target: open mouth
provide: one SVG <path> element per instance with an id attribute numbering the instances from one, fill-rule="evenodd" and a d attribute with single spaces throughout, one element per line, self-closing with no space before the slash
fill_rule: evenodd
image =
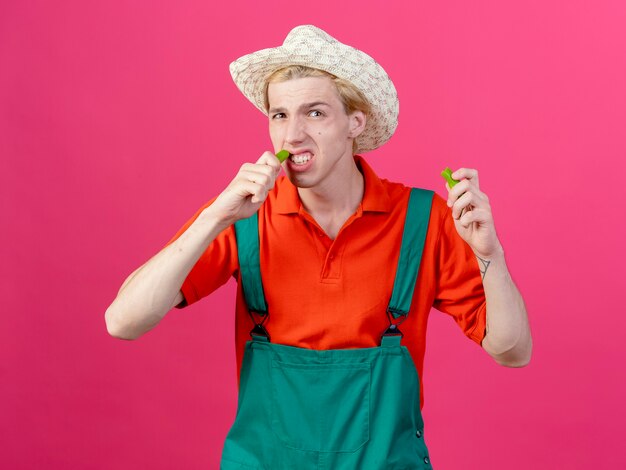
<path id="1" fill-rule="evenodd" d="M 290 155 L 289 159 L 293 164 L 298 165 L 303 165 L 310 161 L 313 155 L 309 152 L 302 152 L 304 153 L 294 154 Z"/>

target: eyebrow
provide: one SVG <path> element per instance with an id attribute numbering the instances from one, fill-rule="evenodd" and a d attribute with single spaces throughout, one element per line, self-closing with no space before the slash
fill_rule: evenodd
<path id="1" fill-rule="evenodd" d="M 313 108 L 313 107 L 324 106 L 328 107 L 331 106 L 327 103 L 323 101 L 314 101 L 316 102 L 305 103 L 298 107 L 299 110 Z M 282 113 L 286 112 L 286 109 L 282 107 L 277 107 L 279 108 L 272 108 L 267 112 L 272 114 L 277 113 Z"/>

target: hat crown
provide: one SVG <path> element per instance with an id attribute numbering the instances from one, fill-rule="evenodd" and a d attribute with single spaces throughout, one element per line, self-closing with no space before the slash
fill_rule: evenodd
<path id="1" fill-rule="evenodd" d="M 319 47 L 320 41 L 329 44 L 338 44 L 337 40 L 324 31 L 312 25 L 302 25 L 296 27 L 289 32 L 283 43 L 283 46 L 289 48 L 293 46 L 305 44 L 316 45 L 316 48 Z"/>

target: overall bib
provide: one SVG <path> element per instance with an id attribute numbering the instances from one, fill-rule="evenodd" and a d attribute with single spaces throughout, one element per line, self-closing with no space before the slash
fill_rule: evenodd
<path id="1" fill-rule="evenodd" d="M 237 222 L 235 226 L 244 294 L 249 310 L 264 319 L 251 332 L 252 340 L 246 343 L 242 367 L 236 419 L 225 441 L 220 468 L 224 470 L 247 469 L 282 470 L 330 469 L 335 470 L 408 470 L 432 468 L 424 440 L 424 426 L 420 409 L 419 384 L 416 368 L 407 348 L 401 345 L 402 334 L 397 327 L 409 312 L 416 282 L 429 220 L 433 192 L 412 188 L 406 216 L 401 249 L 392 295 L 387 312 L 391 321 L 388 330 L 381 333 L 380 347 L 353 349 L 313 350 L 272 343 L 263 325 L 268 313 L 260 275 L 258 225 L 257 216 Z"/>

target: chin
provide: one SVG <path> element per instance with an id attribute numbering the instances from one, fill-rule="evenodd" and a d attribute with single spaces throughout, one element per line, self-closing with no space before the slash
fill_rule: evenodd
<path id="1" fill-rule="evenodd" d="M 303 177 L 300 175 L 294 174 L 287 172 L 287 177 L 293 185 L 299 188 L 310 188 L 316 185 L 315 184 L 315 183 L 309 180 L 309 178 Z"/>

